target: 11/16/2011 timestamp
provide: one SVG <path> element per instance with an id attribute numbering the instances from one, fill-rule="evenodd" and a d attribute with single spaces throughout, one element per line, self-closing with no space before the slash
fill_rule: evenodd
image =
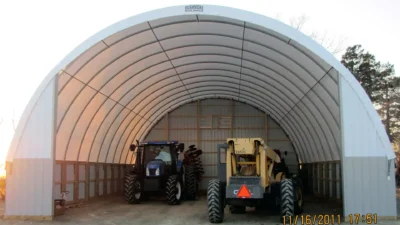
<path id="1" fill-rule="evenodd" d="M 316 225 L 341 224 L 341 216 L 339 215 L 330 215 L 324 214 L 326 215 L 300 215 L 291 217 L 289 216 L 283 217 L 283 224 L 286 225 Z M 378 224 L 377 221 L 377 214 L 350 214 L 349 216 L 348 214 L 349 224 Z"/>

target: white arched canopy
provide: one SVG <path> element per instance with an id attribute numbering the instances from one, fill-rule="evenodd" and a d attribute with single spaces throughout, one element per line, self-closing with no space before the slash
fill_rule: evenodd
<path id="1" fill-rule="evenodd" d="M 232 99 L 249 104 L 269 114 L 288 134 L 301 161 L 307 163 L 339 160 L 349 157 L 379 156 L 389 160 L 394 158 L 393 150 L 378 115 L 365 92 L 349 71 L 325 49 L 304 34 L 276 20 L 250 12 L 221 6 L 204 5 L 200 6 L 175 6 L 152 11 L 123 20 L 97 33 L 75 49 L 47 76 L 32 98 L 21 119 L 6 160 L 10 163 L 19 158 L 45 158 L 70 161 L 130 164 L 133 156 L 128 146 L 137 139 L 142 140 L 156 123 L 168 112 L 186 103 L 206 98 L 223 98 Z M 43 121 L 51 121 L 43 126 Z M 40 131 L 34 128 L 41 125 Z M 35 152 L 30 151 L 33 145 Z"/>
<path id="2" fill-rule="evenodd" d="M 225 7 L 207 5 L 191 8 L 180 6 L 166 8 L 135 16 L 113 25 L 95 35 L 76 49 L 56 69 L 58 82 L 58 101 L 56 131 L 56 159 L 98 162 L 129 163 L 128 145 L 136 139 L 142 139 L 153 125 L 168 111 L 187 102 L 206 97 L 225 97 L 248 103 L 266 112 L 279 122 L 292 139 L 301 160 L 305 162 L 340 160 L 341 150 L 341 128 L 339 82 L 342 77 L 359 97 L 360 101 L 371 117 L 370 121 L 386 147 L 391 149 L 376 113 L 365 94 L 353 77 L 333 56 L 307 36 L 280 22 L 257 14 Z M 37 92 L 40 92 L 56 74 L 52 72 Z M 17 144 L 15 139 L 7 160 L 11 160 Z M 30 103 L 35 104 L 35 97 Z M 22 119 L 22 126 L 27 122 Z"/>

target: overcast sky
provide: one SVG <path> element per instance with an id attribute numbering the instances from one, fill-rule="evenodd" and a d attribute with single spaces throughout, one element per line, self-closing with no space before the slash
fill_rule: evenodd
<path id="1" fill-rule="evenodd" d="M 58 1 L 28 0 L 22 1 L 14 0 L 0 1 L 0 80 L 0 118 L 4 118 L 5 122 L 0 127 L 0 162 L 5 155 L 11 138 L 12 130 L 11 119 L 14 110 L 17 121 L 36 88 L 52 68 L 66 55 L 87 38 L 104 28 L 118 21 L 134 15 L 155 9 L 169 6 L 193 4 L 193 2 L 172 0 L 164 1 L 126 1 L 118 0 L 108 1 L 78 0 Z M 310 0 L 292 0 L 226 1 L 211 0 L 198 2 L 194 4 L 211 4 L 228 6 L 238 8 L 273 17 L 279 14 L 283 22 L 289 22 L 290 18 L 300 16 L 305 13 L 309 18 L 305 30 L 310 31 L 328 32 L 331 37 L 346 37 L 346 45 L 360 44 L 367 50 L 376 55 L 378 60 L 394 64 L 396 69 L 400 70 L 399 44 L 400 36 L 400 0 L 338 0 L 332 1 Z"/>

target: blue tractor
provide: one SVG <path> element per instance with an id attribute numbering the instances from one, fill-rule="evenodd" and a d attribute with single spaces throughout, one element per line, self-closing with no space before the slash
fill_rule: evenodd
<path id="1" fill-rule="evenodd" d="M 139 204 L 145 197 L 150 195 L 155 196 L 162 194 L 167 198 L 168 204 L 173 205 L 178 205 L 184 198 L 188 199 L 194 196 L 188 196 L 188 193 L 194 193 L 193 187 L 197 187 L 197 181 L 194 177 L 196 176 L 194 167 L 189 165 L 184 165 L 185 158 L 184 151 L 184 144 L 177 141 L 152 141 L 139 143 L 138 140 L 136 145 L 132 144 L 129 149 L 136 155 L 136 163 L 132 167 L 128 169 L 125 175 L 125 182 L 124 193 L 126 201 L 130 204 Z"/>

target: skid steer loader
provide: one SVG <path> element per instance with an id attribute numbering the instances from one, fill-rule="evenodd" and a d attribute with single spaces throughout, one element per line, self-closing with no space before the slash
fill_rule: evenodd
<path id="1" fill-rule="evenodd" d="M 246 206 L 250 207 L 276 209 L 280 211 L 280 217 L 281 223 L 284 219 L 289 222 L 289 217 L 302 213 L 303 207 L 303 193 L 301 181 L 294 173 L 290 178 L 285 169 L 274 170 L 274 168 L 285 168 L 280 166 L 281 160 L 279 155 L 265 144 L 261 138 L 227 138 L 227 144 L 218 144 L 218 179 L 210 180 L 208 185 L 207 196 L 209 221 L 212 223 L 219 223 L 223 222 L 224 216 L 224 209 L 228 204 L 231 214 L 245 213 Z"/>

